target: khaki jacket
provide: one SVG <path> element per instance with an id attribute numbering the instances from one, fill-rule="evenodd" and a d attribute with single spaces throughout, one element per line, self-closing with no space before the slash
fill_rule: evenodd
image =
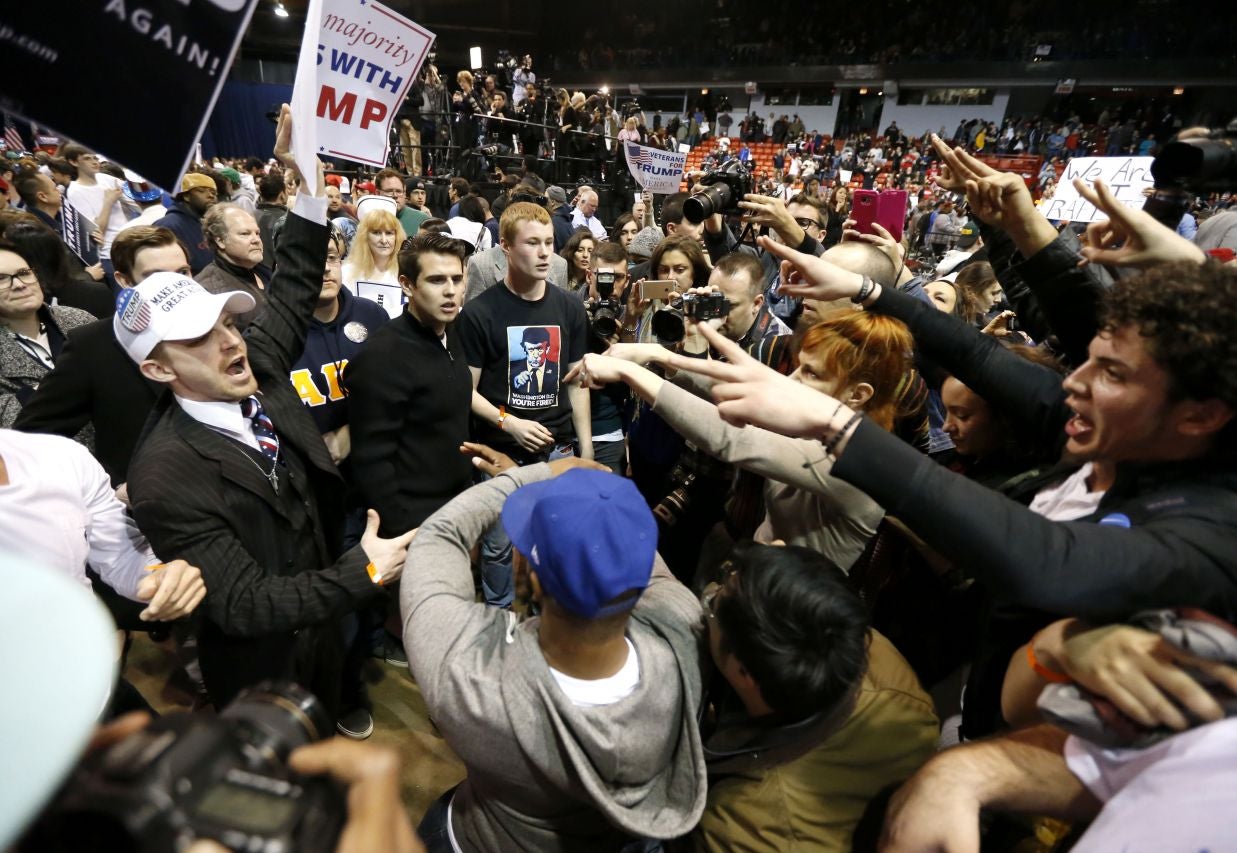
<path id="1" fill-rule="evenodd" d="M 691 837 L 691 849 L 699 851 L 849 851 L 854 830 L 870 800 L 886 787 L 910 777 L 934 752 L 940 727 L 931 702 L 907 662 L 881 633 L 870 631 L 869 669 L 863 680 L 853 712 L 844 724 L 810 752 L 783 765 L 711 779 L 705 813 Z"/>

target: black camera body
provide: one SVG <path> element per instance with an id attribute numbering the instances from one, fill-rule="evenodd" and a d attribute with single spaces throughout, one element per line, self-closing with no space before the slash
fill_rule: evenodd
<path id="1" fill-rule="evenodd" d="M 1225 128 L 1211 131 L 1208 136 L 1172 141 L 1163 146 L 1150 167 L 1154 180 L 1154 190 L 1142 208 L 1168 227 L 1175 229 L 1190 206 L 1195 194 L 1216 191 L 1222 192 L 1237 189 L 1237 119 L 1233 119 Z"/>
<path id="2" fill-rule="evenodd" d="M 86 756 L 63 791 L 26 836 L 19 849 L 46 851 L 90 850 L 99 852 L 180 850 L 195 839 L 213 839 L 234 850 L 291 853 L 295 851 L 333 851 L 346 818 L 346 796 L 342 787 L 329 779 L 302 777 L 286 769 L 286 758 L 293 749 L 331 734 L 333 728 L 317 698 L 294 684 L 264 684 L 241 693 L 219 716 L 170 714 L 108 748 Z"/>
<path id="3" fill-rule="evenodd" d="M 619 318 L 622 314 L 624 305 L 614 296 L 616 276 L 612 270 L 594 273 L 594 282 L 599 298 L 588 303 L 587 308 L 594 334 L 607 341 L 619 332 Z"/>
<path id="4" fill-rule="evenodd" d="M 686 331 L 685 318 L 690 318 L 698 322 L 727 316 L 732 308 L 728 299 L 718 292 L 700 293 L 674 294 L 667 305 L 655 311 L 651 320 L 651 329 L 655 337 L 667 343 L 677 343 L 683 339 Z"/>
<path id="5" fill-rule="evenodd" d="M 701 223 L 714 214 L 740 215 L 744 212 L 738 205 L 744 196 L 753 192 L 752 174 L 746 166 L 736 158 L 707 173 L 700 180 L 700 185 L 706 188 L 683 201 L 683 216 L 692 223 Z"/>
<path id="6" fill-rule="evenodd" d="M 728 315 L 731 309 L 731 304 L 725 296 L 716 292 L 707 293 L 692 293 L 684 294 L 681 299 L 683 313 L 685 317 L 690 318 L 698 322 L 724 317 Z"/>

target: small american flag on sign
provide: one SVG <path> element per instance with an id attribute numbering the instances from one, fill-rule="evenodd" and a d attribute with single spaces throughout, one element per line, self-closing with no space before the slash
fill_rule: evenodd
<path id="1" fill-rule="evenodd" d="M 649 151 L 639 145 L 628 143 L 629 160 L 640 165 L 653 166 L 653 159 Z"/>
<path id="2" fill-rule="evenodd" d="M 15 151 L 26 151 L 25 144 L 20 135 L 10 115 L 6 113 L 4 115 L 4 139 L 6 147 L 10 150 Z"/>

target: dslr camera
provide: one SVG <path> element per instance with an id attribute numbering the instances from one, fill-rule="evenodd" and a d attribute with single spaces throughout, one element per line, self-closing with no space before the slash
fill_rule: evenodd
<path id="1" fill-rule="evenodd" d="M 752 193 L 752 175 L 748 168 L 736 158 L 707 173 L 700 180 L 700 185 L 706 188 L 683 201 L 683 216 L 692 223 L 701 223 L 714 214 L 727 214 L 740 215 L 744 212 L 737 206 L 746 194 Z"/>
<path id="2" fill-rule="evenodd" d="M 1152 163 L 1151 170 L 1154 181 L 1154 191 L 1142 208 L 1166 226 L 1175 229 L 1189 208 L 1195 194 L 1216 191 L 1222 192 L 1237 189 L 1237 117 L 1224 128 L 1213 130 L 1206 136 L 1172 141 L 1164 145 Z"/>
<path id="3" fill-rule="evenodd" d="M 346 818 L 345 790 L 331 779 L 300 776 L 287 769 L 286 758 L 296 748 L 334 734 L 332 722 L 316 697 L 294 684 L 265 682 L 243 692 L 217 717 L 180 713 L 163 716 L 136 734 L 84 758 L 63 790 L 23 840 L 18 850 L 57 851 L 89 850 L 107 853 L 181 850 L 196 839 L 212 839 L 234 850 L 285 853 L 296 851 L 333 851 Z"/>
<path id="4" fill-rule="evenodd" d="M 609 339 L 619 332 L 619 319 L 623 310 L 623 305 L 614 295 L 616 275 L 611 271 L 598 271 L 594 276 L 598 299 L 588 304 L 587 308 L 594 334 L 603 339 Z"/>
<path id="5" fill-rule="evenodd" d="M 651 320 L 651 328 L 654 335 L 660 340 L 671 343 L 677 343 L 685 337 L 685 319 L 690 318 L 697 322 L 728 316 L 732 304 L 719 292 L 702 293 L 674 294 L 667 305 L 657 310 Z"/>

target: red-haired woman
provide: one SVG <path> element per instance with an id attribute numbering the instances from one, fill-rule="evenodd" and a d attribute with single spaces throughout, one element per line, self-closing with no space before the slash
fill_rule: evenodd
<path id="1" fill-rule="evenodd" d="M 664 380 L 641 365 L 664 362 L 671 352 L 657 345 L 623 344 L 611 348 L 608 355 L 585 355 L 582 374 L 590 385 L 624 381 L 685 439 L 725 462 L 766 477 L 765 498 L 768 515 L 755 536 L 760 541 L 782 540 L 818 551 L 846 572 L 860 555 L 883 517 L 883 510 L 862 492 L 830 476 L 820 441 L 790 438 L 754 427 L 737 428 L 723 422 L 715 406 L 680 385 L 699 385 L 701 378 L 680 373 L 673 381 Z M 841 401 L 888 431 L 898 415 L 899 385 L 912 366 L 913 339 L 905 325 L 898 320 L 861 311 L 850 311 L 830 318 L 812 327 L 805 335 L 792 379 Z"/>

